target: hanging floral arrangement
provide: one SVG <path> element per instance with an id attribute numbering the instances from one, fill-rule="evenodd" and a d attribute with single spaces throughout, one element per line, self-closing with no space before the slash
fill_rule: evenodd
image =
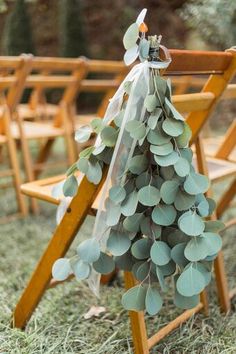
<path id="1" fill-rule="evenodd" d="M 144 22 L 145 8 L 125 33 L 123 41 L 126 52 L 124 56 L 125 63 L 130 66 L 138 57 L 141 62 L 133 67 L 110 101 L 104 119 L 94 119 L 89 126 L 82 127 L 76 134 L 75 138 L 80 144 L 88 141 L 93 133 L 97 135 L 95 145 L 85 149 L 80 153 L 78 161 L 69 169 L 67 178 L 62 187 L 65 197 L 72 197 L 77 193 L 78 183 L 76 172 L 81 171 L 91 183 L 97 184 L 101 181 L 103 168 L 108 165 L 108 172 L 102 193 L 93 231 L 92 237 L 79 244 L 76 255 L 70 259 L 62 258 L 56 261 L 53 267 L 53 277 L 58 280 L 65 280 L 72 272 L 78 280 L 86 279 L 93 292 L 98 295 L 100 275 L 112 272 L 115 268 L 131 272 L 137 281 L 137 285 L 131 288 L 123 294 L 122 303 L 125 309 L 137 311 L 145 310 L 151 315 L 155 315 L 162 307 L 164 295 L 167 289 L 167 278 L 172 277 L 175 289 L 174 302 L 176 306 L 185 309 L 195 307 L 199 302 L 199 295 L 210 282 L 212 263 L 222 246 L 222 241 L 217 232 L 223 225 L 218 221 L 205 221 L 204 218 L 212 214 L 215 204 L 213 200 L 204 196 L 209 187 L 209 181 L 207 177 L 196 172 L 192 163 L 193 153 L 188 146 L 191 136 L 191 132 L 183 117 L 174 107 L 171 100 L 171 83 L 159 74 L 167 68 L 171 61 L 168 50 L 160 44 L 161 36 L 146 36 L 147 27 Z"/>

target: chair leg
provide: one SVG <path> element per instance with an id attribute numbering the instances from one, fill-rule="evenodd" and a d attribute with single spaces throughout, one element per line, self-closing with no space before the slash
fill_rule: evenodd
<path id="1" fill-rule="evenodd" d="M 228 207 L 230 203 L 234 197 L 236 193 L 236 178 L 232 183 L 228 189 L 223 195 L 218 203 L 217 207 L 216 212 L 218 218 L 221 217 L 224 212 Z"/>
<path id="2" fill-rule="evenodd" d="M 9 115 L 10 113 L 6 111 L 4 115 L 4 120 L 5 130 L 7 138 L 7 145 L 10 161 L 11 166 L 13 171 L 13 177 L 15 188 L 18 206 L 19 210 L 22 215 L 22 216 L 26 216 L 28 212 L 24 196 L 21 192 L 20 187 L 22 182 L 21 180 L 19 163 L 18 162 L 16 145 L 15 142 L 12 137 L 10 129 L 10 119 Z"/>
<path id="3" fill-rule="evenodd" d="M 75 141 L 73 137 L 74 129 L 72 119 L 72 113 L 70 112 L 70 108 L 64 105 L 61 105 L 61 111 L 65 132 L 65 139 L 67 147 L 68 160 L 68 164 L 71 165 L 77 160 L 78 156 Z"/>
<path id="4" fill-rule="evenodd" d="M 129 315 L 131 324 L 132 337 L 135 351 L 135 354 L 149 354 L 148 342 L 148 338 L 147 336 L 145 320 L 143 312 L 139 312 L 129 311 Z M 130 272 L 125 272 L 124 275 L 125 281 L 125 285 L 126 289 L 128 289 L 132 287 L 136 284 L 136 282 L 133 276 Z"/>
<path id="5" fill-rule="evenodd" d="M 218 293 L 219 300 L 221 309 L 224 313 L 228 313 L 230 311 L 231 305 L 229 292 L 227 278 L 225 270 L 223 255 L 223 251 L 220 251 L 217 257 L 214 262 L 214 266 L 216 282 Z"/>
<path id="6" fill-rule="evenodd" d="M 24 328 L 31 315 L 40 301 L 52 277 L 51 273 L 54 262 L 65 255 L 87 215 L 104 182 L 107 174 L 107 169 L 104 169 L 101 182 L 96 186 L 88 182 L 86 178 L 83 178 L 78 189 L 77 195 L 72 200 L 62 220 L 56 229 L 30 280 L 21 297 L 14 311 L 12 325 L 19 328 Z"/>
<path id="7" fill-rule="evenodd" d="M 47 139 L 41 146 L 38 157 L 36 161 L 36 167 L 37 165 L 37 164 L 41 164 L 45 162 L 47 160 L 50 153 L 53 145 L 55 141 L 55 138 L 49 138 L 51 139 Z M 37 179 L 41 172 L 41 169 L 37 169 L 37 167 L 34 172 L 35 174 L 35 179 L 36 177 Z"/>

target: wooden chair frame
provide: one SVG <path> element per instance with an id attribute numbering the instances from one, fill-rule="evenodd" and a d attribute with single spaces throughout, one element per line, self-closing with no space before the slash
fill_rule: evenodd
<path id="1" fill-rule="evenodd" d="M 51 268 L 56 259 L 64 256 L 72 242 L 84 220 L 90 211 L 93 204 L 106 178 L 107 168 L 104 168 L 102 179 L 98 186 L 89 183 L 85 177 L 82 180 L 76 195 L 72 200 L 62 220 L 56 229 L 47 247 L 17 305 L 14 311 L 13 318 L 13 326 L 20 328 L 24 328 L 31 315 L 50 283 L 51 277 Z M 223 92 L 236 71 L 236 56 L 234 51 L 226 53 L 210 52 L 201 52 L 172 50 L 171 53 L 173 59 L 172 63 L 168 69 L 167 73 L 178 72 L 184 71 L 197 74 L 201 72 L 212 74 L 208 80 L 200 94 L 185 95 L 182 97 L 183 111 L 191 111 L 187 118 L 193 133 L 191 143 L 195 143 L 198 149 L 198 137 L 202 128 Z M 195 308 L 185 311 L 179 316 L 164 327 L 151 337 L 147 337 L 145 321 L 143 312 L 136 312 L 130 311 L 130 316 L 133 341 L 136 354 L 148 354 L 150 349 L 169 333 L 180 325 L 194 314 L 203 309 L 207 312 L 208 308 L 206 294 L 204 291 L 201 296 L 201 301 Z M 226 278 L 224 268 L 222 251 L 215 261 L 215 273 L 217 282 L 218 292 L 221 308 L 226 312 L 230 309 L 230 303 Z M 131 273 L 125 271 L 125 284 L 126 288 L 132 287 L 136 282 Z M 204 159 L 198 158 L 198 168 L 200 172 L 207 172 L 205 167 Z M 175 103 L 178 110 L 181 105 L 181 97 L 177 97 Z M 193 101 L 195 101 L 194 110 L 192 110 L 193 106 Z"/>
<path id="2" fill-rule="evenodd" d="M 7 90 L 7 92 L 2 100 L 2 108 L 0 124 L 0 132 L 1 138 L 0 147 L 6 145 L 8 151 L 11 169 L 2 171 L 0 177 L 12 176 L 13 177 L 19 213 L 15 214 L 25 216 L 27 213 L 27 209 L 25 201 L 20 191 L 21 179 L 20 169 L 17 154 L 16 145 L 11 133 L 11 121 L 12 121 L 14 112 L 22 96 L 27 76 L 31 68 L 32 59 L 32 55 L 23 55 L 17 58 L 9 57 L 0 57 L 0 66 L 3 76 L 0 77 L 0 90 L 3 91 Z M 7 219 L 9 222 L 9 215 Z"/>

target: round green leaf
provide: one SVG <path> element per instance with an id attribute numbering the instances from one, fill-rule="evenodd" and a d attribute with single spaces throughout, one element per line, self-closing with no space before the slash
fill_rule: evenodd
<path id="1" fill-rule="evenodd" d="M 179 211 L 189 210 L 188 209 L 194 204 L 195 200 L 195 196 L 193 195 L 188 194 L 185 192 L 179 189 L 177 192 L 176 197 L 174 201 L 175 208 Z"/>
<path id="2" fill-rule="evenodd" d="M 178 153 L 175 151 L 174 151 L 168 155 L 162 156 L 154 155 L 154 159 L 159 166 L 168 166 L 173 165 L 178 161 L 179 157 Z"/>
<path id="3" fill-rule="evenodd" d="M 138 213 L 134 214 L 125 218 L 124 222 L 123 220 L 123 225 L 126 230 L 130 232 L 135 232 L 135 233 L 139 231 L 140 227 L 140 223 L 143 217 L 143 214 L 141 213 Z"/>
<path id="4" fill-rule="evenodd" d="M 124 61 L 127 66 L 133 63 L 138 57 L 139 53 L 138 49 L 138 45 L 137 44 L 133 44 L 135 45 L 133 46 L 126 51 L 124 57 Z"/>
<path id="5" fill-rule="evenodd" d="M 176 109 L 167 97 L 165 98 L 165 102 L 167 106 L 170 110 L 172 114 L 174 119 L 182 121 L 184 121 L 184 118 L 183 117 Z"/>
<path id="6" fill-rule="evenodd" d="M 82 242 L 77 248 L 77 252 L 82 261 L 89 263 L 92 263 L 98 260 L 100 255 L 100 248 L 99 244 L 97 240 L 93 238 L 92 238 Z"/>
<path id="7" fill-rule="evenodd" d="M 218 253 L 222 247 L 222 240 L 220 236 L 218 234 L 210 232 L 204 232 L 202 236 L 203 236 L 205 242 L 205 246 L 207 250 L 207 256 L 212 256 Z"/>
<path id="8" fill-rule="evenodd" d="M 157 314 L 160 310 L 162 307 L 163 301 L 157 289 L 153 286 L 149 286 L 147 290 L 145 301 L 145 305 L 147 313 L 152 316 Z"/>
<path id="9" fill-rule="evenodd" d="M 132 245 L 131 250 L 132 255 L 137 259 L 141 259 L 140 260 L 148 258 L 150 254 L 151 243 L 149 239 L 145 238 L 144 238 L 137 241 Z"/>
<path id="10" fill-rule="evenodd" d="M 158 122 L 155 129 L 154 130 L 150 130 L 147 136 L 147 138 L 148 142 L 154 145 L 159 145 L 167 143 L 171 140 L 171 137 L 165 134 L 162 128 L 162 123 L 160 122 Z"/>
<path id="11" fill-rule="evenodd" d="M 94 163 L 88 162 L 88 168 L 86 174 L 87 179 L 92 183 L 97 184 L 101 181 L 102 175 L 102 170 L 101 166 L 99 162 Z"/>
<path id="12" fill-rule="evenodd" d="M 190 140 L 192 135 L 192 132 L 188 124 L 184 122 L 184 128 L 183 133 L 176 138 L 176 142 L 179 148 L 183 148 L 187 146 L 188 146 Z"/>
<path id="13" fill-rule="evenodd" d="M 63 193 L 65 197 L 72 197 L 76 195 L 78 188 L 78 183 L 76 178 L 73 174 L 66 179 L 66 180 L 63 185 Z"/>
<path id="14" fill-rule="evenodd" d="M 136 262 L 132 269 L 132 271 L 134 275 L 137 280 L 142 281 L 146 280 L 148 276 L 150 268 L 150 264 L 147 262 L 138 262 L 137 264 Z"/>
<path id="15" fill-rule="evenodd" d="M 125 189 L 121 186 L 113 186 L 109 191 L 109 197 L 115 204 L 119 204 L 120 203 L 124 200 L 126 196 L 126 193 Z"/>
<path id="16" fill-rule="evenodd" d="M 134 23 L 130 25 L 125 33 L 124 37 L 123 38 L 123 43 L 126 50 L 130 49 L 131 48 L 135 45 L 137 40 L 139 36 L 139 28 L 137 24 L 138 23 Z"/>
<path id="17" fill-rule="evenodd" d="M 139 50 L 140 60 L 143 61 L 148 58 L 150 45 L 150 41 L 146 40 L 148 39 L 142 38 L 140 41 L 139 46 Z"/>
<path id="18" fill-rule="evenodd" d="M 91 135 L 92 131 L 91 127 L 89 126 L 82 126 L 79 130 L 75 132 L 75 140 L 79 143 L 83 143 L 88 141 Z"/>
<path id="19" fill-rule="evenodd" d="M 167 264 L 168 264 L 171 259 L 171 250 L 167 244 L 165 242 L 161 241 L 155 241 L 152 246 L 150 251 L 150 255 L 153 262 L 157 265 L 161 266 Z"/>
<path id="20" fill-rule="evenodd" d="M 52 269 L 52 275 L 55 280 L 59 281 L 63 281 L 67 279 L 68 277 L 72 272 L 72 271 L 69 259 L 65 258 L 58 258 L 54 263 Z"/>
<path id="21" fill-rule="evenodd" d="M 167 237 L 168 245 L 169 243 L 170 247 L 173 247 L 178 244 L 181 243 L 185 242 L 186 244 L 189 240 L 189 236 L 185 235 L 181 230 L 177 229 L 172 229 L 174 230 L 170 232 Z"/>
<path id="22" fill-rule="evenodd" d="M 154 130 L 156 128 L 158 120 L 160 119 L 162 113 L 162 109 L 158 108 L 156 108 L 149 117 L 148 120 L 148 125 L 150 128 L 150 129 Z"/>
<path id="23" fill-rule="evenodd" d="M 160 170 L 160 174 L 165 180 L 169 180 L 173 178 L 175 174 L 175 172 L 173 166 L 169 166 L 165 167 L 161 167 Z"/>
<path id="24" fill-rule="evenodd" d="M 189 309 L 193 308 L 199 304 L 200 300 L 200 299 L 199 295 L 195 295 L 188 297 L 190 296 L 184 296 L 182 295 L 176 290 L 174 298 L 174 303 L 178 308 L 185 309 Z"/>
<path id="25" fill-rule="evenodd" d="M 84 174 L 86 174 L 88 170 L 89 166 L 89 162 L 87 158 L 80 158 L 76 165 L 79 171 L 83 173 Z"/>
<path id="26" fill-rule="evenodd" d="M 129 194 L 122 203 L 121 207 L 121 211 L 124 216 L 130 216 L 134 214 L 136 210 L 138 203 L 138 194 L 135 190 Z"/>
<path id="27" fill-rule="evenodd" d="M 192 236 L 196 236 L 200 235 L 204 231 L 205 225 L 203 221 L 200 216 L 197 215 L 196 212 L 185 212 L 178 221 L 179 228 L 186 234 Z"/>
<path id="28" fill-rule="evenodd" d="M 209 181 L 207 177 L 203 175 L 197 173 L 191 172 L 184 182 L 184 188 L 187 193 L 194 195 L 202 193 L 204 193 L 208 190 L 209 186 Z"/>
<path id="29" fill-rule="evenodd" d="M 106 146 L 111 147 L 115 146 L 116 140 L 118 135 L 118 131 L 114 128 L 110 126 L 105 126 L 101 132 L 101 137 L 102 141 Z"/>
<path id="30" fill-rule="evenodd" d="M 100 118 L 96 118 L 92 120 L 91 123 L 90 122 L 92 128 L 95 133 L 99 134 L 102 129 L 103 125 L 103 120 Z"/>
<path id="31" fill-rule="evenodd" d="M 138 193 L 138 199 L 140 203 L 146 206 L 154 206 L 158 204 L 160 200 L 160 193 L 158 189 L 150 185 L 147 186 L 142 188 L 141 188 Z"/>
<path id="32" fill-rule="evenodd" d="M 198 294 L 204 289 L 205 285 L 205 281 L 203 275 L 198 270 L 193 268 L 191 264 L 189 267 L 182 272 L 178 279 L 176 283 L 176 287 L 179 294 L 183 296 L 190 297 Z"/>
<path id="33" fill-rule="evenodd" d="M 205 281 L 205 286 L 206 286 L 210 283 L 211 279 L 211 268 L 210 270 L 206 268 L 203 264 L 199 262 L 196 262 L 192 264 L 192 266 L 193 268 L 198 270 L 203 276 Z"/>
<path id="34" fill-rule="evenodd" d="M 188 175 L 190 171 L 190 166 L 188 160 L 182 157 L 180 157 L 176 163 L 174 165 L 175 172 L 176 172 L 178 176 L 183 177 L 184 177 Z"/>
<path id="35" fill-rule="evenodd" d="M 181 267 L 185 267 L 188 263 L 189 262 L 186 258 L 184 254 L 185 246 L 186 248 L 186 244 L 185 242 L 175 245 L 171 250 L 171 257 L 175 263 L 179 265 Z"/>
<path id="36" fill-rule="evenodd" d="M 203 260 L 208 254 L 208 252 L 206 246 L 205 241 L 203 237 L 193 237 L 187 244 L 185 249 L 184 252 L 185 257 L 190 261 L 195 262 L 201 260 Z"/>
<path id="37" fill-rule="evenodd" d="M 119 221 L 121 214 L 121 209 L 120 204 L 116 204 L 112 201 L 109 199 L 107 199 L 105 203 L 106 211 L 106 222 L 108 226 L 116 226 Z"/>
<path id="38" fill-rule="evenodd" d="M 93 263 L 93 267 L 95 270 L 96 271 L 101 274 L 107 274 L 112 272 L 115 268 L 115 263 L 112 257 L 107 255 L 106 253 L 101 252 L 100 255 L 99 259 L 95 262 Z"/>
<path id="39" fill-rule="evenodd" d="M 75 274 L 77 280 L 82 280 L 87 279 L 90 273 L 91 269 L 90 265 L 82 260 L 78 260 L 78 261 L 72 264 L 73 273 Z"/>
<path id="40" fill-rule="evenodd" d="M 123 294 L 122 299 L 122 304 L 123 306 L 126 310 L 141 311 L 145 310 L 145 303 L 146 293 L 147 289 L 141 285 L 137 285 L 137 286 L 131 288 Z"/>
<path id="41" fill-rule="evenodd" d="M 146 134 L 146 129 L 145 124 L 141 122 L 136 120 L 132 120 L 127 123 L 125 129 L 129 132 L 131 137 L 134 139 L 138 140 L 143 138 Z"/>
<path id="42" fill-rule="evenodd" d="M 168 155 L 173 151 L 173 146 L 171 142 L 168 142 L 168 143 L 161 145 L 151 145 L 150 147 L 150 151 L 154 154 L 163 156 Z"/>
<path id="43" fill-rule="evenodd" d="M 151 175 L 147 171 L 142 173 L 136 178 L 135 183 L 137 188 L 140 189 L 143 187 L 144 187 L 150 184 L 151 179 Z"/>
<path id="44" fill-rule="evenodd" d="M 148 166 L 148 161 L 145 155 L 137 155 L 133 157 L 132 157 L 129 162 L 129 166 L 128 167 L 131 173 L 136 174 L 140 174 L 146 170 Z"/>
<path id="45" fill-rule="evenodd" d="M 174 223 L 177 213 L 175 209 L 172 205 L 158 205 L 153 209 L 152 216 L 152 220 L 157 224 L 163 226 L 168 226 Z"/>
<path id="46" fill-rule="evenodd" d="M 108 251 L 110 251 L 112 255 L 116 256 L 120 256 L 127 252 L 130 247 L 131 243 L 131 242 L 128 236 L 124 233 L 123 233 L 116 231 L 112 231 L 108 239 L 107 243 L 107 247 Z"/>
<path id="47" fill-rule="evenodd" d="M 160 195 L 163 201 L 167 204 L 171 204 L 175 201 L 176 197 L 179 187 L 179 182 L 174 180 L 170 180 L 172 181 L 165 181 L 162 185 L 160 191 Z"/>
<path id="48" fill-rule="evenodd" d="M 129 251 L 127 252 L 121 256 L 118 256 L 114 259 L 117 266 L 120 270 L 122 270 L 131 271 L 133 266 L 133 261 L 131 253 Z"/>
<path id="49" fill-rule="evenodd" d="M 150 217 L 146 217 L 142 219 L 140 224 L 141 230 L 141 231 L 143 234 L 144 235 L 151 237 L 159 238 L 161 235 L 161 226 L 155 224 Z"/>
<path id="50" fill-rule="evenodd" d="M 183 133 L 184 127 L 183 122 L 181 121 L 169 118 L 166 118 L 163 123 L 162 126 L 162 128 L 166 134 L 170 135 L 168 136 L 176 137 Z"/>
<path id="51" fill-rule="evenodd" d="M 197 206 L 198 213 L 203 217 L 205 217 L 209 215 L 209 205 L 206 199 L 205 199 L 201 201 Z"/>
<path id="52" fill-rule="evenodd" d="M 147 95 L 144 101 L 144 105 L 146 108 L 148 112 L 153 112 L 156 107 L 158 103 L 158 100 L 155 94 L 151 94 L 153 95 Z"/>

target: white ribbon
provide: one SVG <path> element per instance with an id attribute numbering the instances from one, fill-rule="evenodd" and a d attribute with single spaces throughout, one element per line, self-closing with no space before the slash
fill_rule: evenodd
<path id="1" fill-rule="evenodd" d="M 108 239 L 111 227 L 108 227 L 106 223 L 106 218 L 105 203 L 110 187 L 120 183 L 119 179 L 126 169 L 133 155 L 137 140 L 133 139 L 130 149 L 124 145 L 125 131 L 125 127 L 128 121 L 133 120 L 138 120 L 143 121 L 145 118 L 146 110 L 144 106 L 144 98 L 148 95 L 149 91 L 150 68 L 157 69 L 163 69 L 167 68 L 171 61 L 168 50 L 164 47 L 160 46 L 165 55 L 165 61 L 151 62 L 146 61 L 142 63 L 135 65 L 126 77 L 110 101 L 102 123 L 105 125 L 109 124 L 120 111 L 122 105 L 125 92 L 124 84 L 128 81 L 132 81 L 132 85 L 124 115 L 112 157 L 105 183 L 103 187 L 98 209 L 92 234 L 92 238 L 95 238 L 100 244 L 103 251 L 105 251 L 107 239 Z M 89 286 L 96 296 L 99 296 L 100 275 L 93 269 L 88 279 Z M 95 144 L 97 146 L 102 142 L 99 136 Z M 142 89 L 138 90 L 140 86 Z"/>

